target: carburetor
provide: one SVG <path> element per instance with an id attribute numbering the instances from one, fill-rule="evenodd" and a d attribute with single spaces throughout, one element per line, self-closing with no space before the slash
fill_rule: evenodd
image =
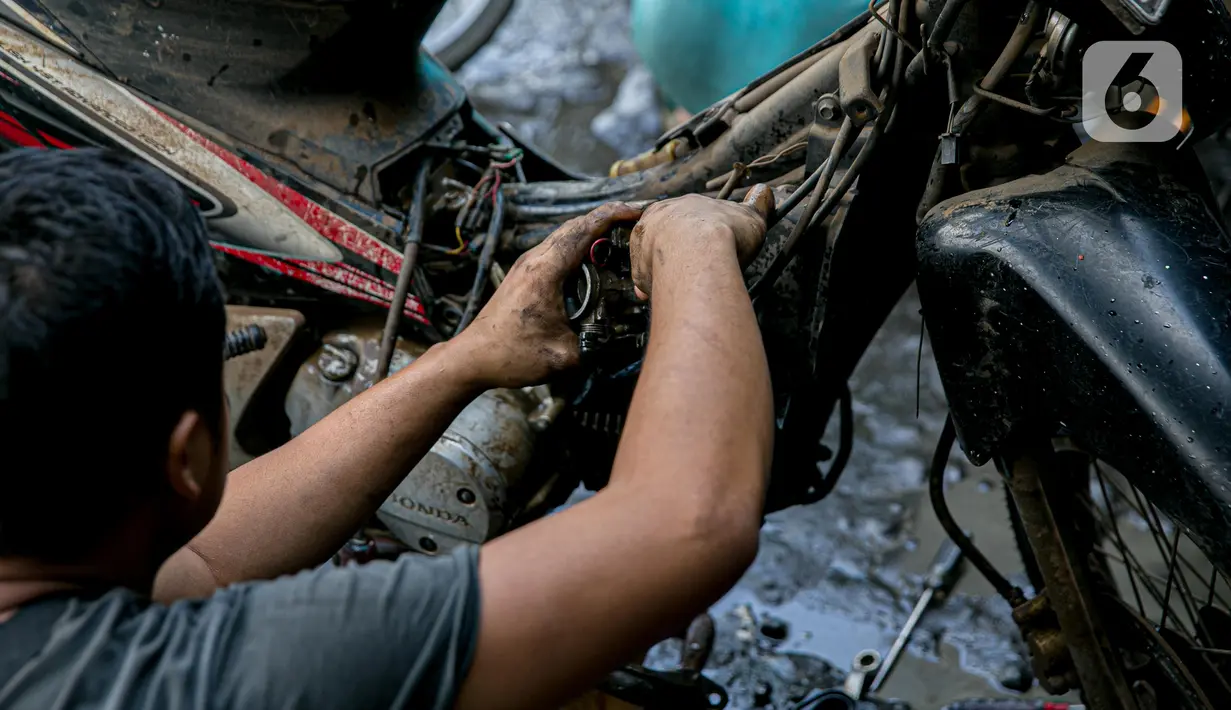
<path id="1" fill-rule="evenodd" d="M 588 258 L 565 286 L 565 301 L 568 318 L 578 332 L 581 357 L 584 366 L 597 369 L 624 366 L 639 360 L 647 342 L 649 323 L 649 304 L 636 298 L 632 277 L 629 247 L 631 227 L 617 227 L 591 246 Z"/>

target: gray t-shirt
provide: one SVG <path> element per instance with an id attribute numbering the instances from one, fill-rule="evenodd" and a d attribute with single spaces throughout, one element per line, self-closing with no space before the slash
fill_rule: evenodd
<path id="1" fill-rule="evenodd" d="M 0 675 L 0 710 L 178 710 L 294 708 L 396 709 L 451 710 L 472 661 L 479 624 L 478 547 L 463 547 L 449 555 L 436 558 L 405 556 L 399 560 L 345 568 L 323 568 L 272 581 L 233 585 L 204 600 L 158 606 L 127 590 L 113 590 L 94 600 L 63 600 L 36 630 L 38 641 L 12 676 Z M 17 636 L 30 639 L 30 623 L 18 635 L 23 609 L 0 627 L 0 651 L 11 653 Z M 39 618 L 33 606 L 27 622 Z M 6 626 L 14 632 L 6 641 Z"/>

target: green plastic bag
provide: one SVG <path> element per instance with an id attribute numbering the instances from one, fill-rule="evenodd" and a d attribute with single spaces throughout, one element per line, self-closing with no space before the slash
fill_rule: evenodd
<path id="1" fill-rule="evenodd" d="M 635 47 L 667 99 L 695 113 L 723 98 L 829 34 L 867 8 L 865 0 L 632 0 L 632 33 Z"/>

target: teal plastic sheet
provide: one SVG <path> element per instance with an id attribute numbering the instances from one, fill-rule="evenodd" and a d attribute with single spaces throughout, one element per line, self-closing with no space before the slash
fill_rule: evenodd
<path id="1" fill-rule="evenodd" d="M 868 2 L 857 0 L 632 0 L 632 29 L 634 45 L 667 99 L 692 112 L 697 112 L 728 95 L 829 34 L 865 9 Z"/>

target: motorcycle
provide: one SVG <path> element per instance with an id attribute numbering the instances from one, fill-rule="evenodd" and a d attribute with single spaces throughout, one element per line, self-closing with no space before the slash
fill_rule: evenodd
<path id="1" fill-rule="evenodd" d="M 1231 16 L 1218 0 L 877 0 L 835 33 L 662 137 L 652 152 L 617 163 L 606 178 L 573 174 L 505 126 L 486 122 L 442 65 L 417 46 L 444 0 L 415 4 L 386 0 L 292 2 L 0 0 L 0 139 L 6 147 L 61 149 L 102 145 L 131 151 L 181 182 L 208 221 L 231 305 L 228 374 L 235 466 L 282 443 L 437 342 L 465 328 L 517 255 L 539 243 L 558 223 L 612 200 L 645 203 L 690 192 L 738 199 L 752 182 L 770 183 L 781 197 L 764 248 L 747 273 L 770 361 L 778 418 L 769 510 L 819 501 L 832 492 L 852 449 L 852 396 L 845 382 L 904 290 L 916 282 L 951 412 L 929 473 L 931 501 L 949 536 L 1013 609 L 1040 685 L 1053 694 L 1079 689 L 1088 708 L 1230 708 L 1231 433 L 1225 422 L 1231 394 L 1231 249 L 1221 209 L 1192 147 L 1231 117 Z M 565 291 L 585 363 L 574 380 L 526 390 L 487 392 L 466 410 L 345 551 L 350 559 L 443 551 L 462 542 L 482 542 L 553 509 L 580 483 L 603 486 L 645 347 L 651 314 L 630 287 L 626 230 L 618 229 L 597 243 Z M 973 463 L 996 462 L 1034 593 L 1010 583 L 967 536 L 944 502 L 944 462 L 956 443 Z M 678 676 L 625 674 L 625 686 L 674 693 L 701 688 L 695 666 Z M 1125 542 L 1129 523 L 1148 531 L 1164 563 L 1155 570 Z M 835 414 L 840 432 L 837 452 L 821 442 Z M 724 697 L 705 687 L 694 704 L 711 708 Z"/>

